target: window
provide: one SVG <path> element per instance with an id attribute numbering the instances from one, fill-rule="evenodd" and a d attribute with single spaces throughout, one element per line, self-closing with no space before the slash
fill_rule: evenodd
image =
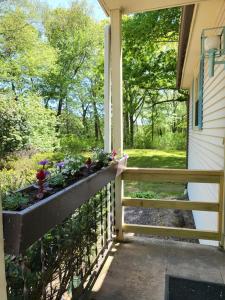
<path id="1" fill-rule="evenodd" d="M 193 88 L 192 86 L 193 91 L 192 95 L 193 99 L 193 128 L 198 130 L 200 121 L 199 118 L 199 75 L 193 82 Z"/>
<path id="2" fill-rule="evenodd" d="M 200 70 L 199 74 L 195 80 L 194 79 L 192 89 L 193 117 L 193 128 L 196 129 L 200 129 L 200 131 L 203 127 L 203 98 L 204 78 L 204 60 L 205 59 L 201 58 L 200 65 Z"/>

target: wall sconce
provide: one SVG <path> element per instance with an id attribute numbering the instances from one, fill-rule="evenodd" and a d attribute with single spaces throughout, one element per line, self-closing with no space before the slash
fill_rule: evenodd
<path id="1" fill-rule="evenodd" d="M 225 54 L 225 27 L 217 27 L 219 28 L 214 28 L 204 29 L 202 33 L 201 40 L 201 54 L 202 58 L 208 58 L 208 63 L 209 77 L 213 77 L 214 75 L 214 71 L 216 63 L 217 64 L 224 64 L 224 68 L 225 66 L 225 60 L 218 60 L 218 58 Z"/>

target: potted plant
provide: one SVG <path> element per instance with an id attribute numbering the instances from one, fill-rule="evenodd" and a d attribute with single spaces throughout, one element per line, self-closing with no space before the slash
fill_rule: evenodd
<path id="1" fill-rule="evenodd" d="M 52 228 L 61 223 L 68 217 L 78 208 L 106 185 L 115 179 L 116 176 L 120 175 L 122 171 L 121 166 L 125 166 L 127 157 L 117 160 L 115 159 L 116 153 L 114 152 L 110 155 L 101 150 L 97 150 L 93 159 L 88 158 L 83 165 L 82 157 L 68 157 L 53 166 L 49 161 L 45 160 L 39 162 L 39 168 L 36 175 L 36 183 L 9 195 L 3 199 L 3 221 L 4 227 L 5 253 L 17 255 L 21 253 Z"/>

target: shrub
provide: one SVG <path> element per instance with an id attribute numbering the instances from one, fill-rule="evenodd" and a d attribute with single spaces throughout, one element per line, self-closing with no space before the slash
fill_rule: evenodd
<path id="1" fill-rule="evenodd" d="M 1 157 L 5 156 L 10 153 L 24 148 L 27 143 L 29 138 L 30 130 L 29 125 L 27 119 L 27 115 L 22 108 L 18 102 L 10 96 L 6 96 L 0 95 L 0 129 L 1 127 L 0 134 L 0 155 Z"/>
<path id="2" fill-rule="evenodd" d="M 57 146 L 58 140 L 57 142 L 56 129 L 55 131 L 56 125 L 56 118 L 55 113 L 51 110 L 44 107 L 42 103 L 40 98 L 35 95 L 31 94 L 26 96 L 21 102 L 21 107 L 22 105 L 24 111 L 26 111 L 27 119 L 30 129 L 30 133 L 28 139 L 28 146 L 36 149 L 40 151 L 51 151 Z"/>
<path id="3" fill-rule="evenodd" d="M 11 153 L 28 148 L 35 149 L 42 151 L 46 151 L 53 150 L 56 145 L 57 147 L 57 139 L 55 131 L 56 123 L 56 118 L 53 111 L 44 107 L 39 97 L 34 94 L 29 94 L 23 97 L 16 98 L 10 94 L 5 95 L 0 95 L 0 156 L 5 157 Z"/>
<path id="4" fill-rule="evenodd" d="M 75 154 L 79 153 L 83 151 L 86 151 L 90 149 L 90 145 L 85 141 L 87 140 L 82 139 L 76 135 L 70 134 L 62 137 L 60 141 L 60 149 L 63 153 L 68 154 Z"/>

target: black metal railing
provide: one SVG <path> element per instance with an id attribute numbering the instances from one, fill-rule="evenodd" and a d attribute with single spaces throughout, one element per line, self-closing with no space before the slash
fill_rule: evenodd
<path id="1" fill-rule="evenodd" d="M 114 232 L 115 220 L 114 182 L 110 182 L 95 195 L 81 206 L 68 218 L 60 225 L 56 226 L 48 232 L 31 246 L 21 255 L 17 256 L 13 255 L 5 255 L 8 299 L 40 300 L 49 299 L 60 300 L 65 298 L 68 299 L 78 299 L 90 289 L 102 265 L 111 245 Z"/>

